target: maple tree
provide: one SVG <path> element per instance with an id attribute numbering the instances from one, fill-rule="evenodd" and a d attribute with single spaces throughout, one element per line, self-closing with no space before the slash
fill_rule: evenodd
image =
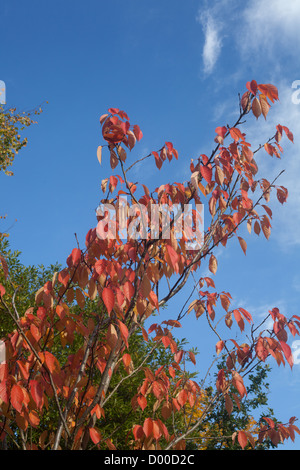
<path id="1" fill-rule="evenodd" d="M 248 115 L 266 119 L 272 104 L 279 99 L 275 85 L 259 84 L 254 80 L 246 84 L 246 90 L 240 100 L 240 114 L 232 126 L 220 126 L 215 129 L 215 147 L 209 156 L 202 154 L 190 163 L 191 176 L 188 181 L 162 185 L 152 191 L 141 183 L 133 183 L 129 178 L 130 170 L 138 163 L 151 158 L 160 171 L 165 162 L 179 159 L 178 152 L 168 140 L 163 146 L 127 166 L 127 155 L 143 137 L 140 126 L 131 124 L 127 113 L 112 107 L 100 119 L 103 142 L 97 149 L 99 163 L 108 156 L 112 170 L 120 169 L 120 174 L 113 173 L 102 181 L 101 186 L 104 195 L 97 210 L 97 225 L 88 231 L 84 247 L 77 246 L 72 249 L 63 268 L 54 273 L 53 277 L 37 290 L 34 303 L 24 311 L 19 310 L 14 293 L 8 296 L 9 286 L 14 289 L 5 257 L 0 255 L 5 280 L 0 286 L 1 307 L 14 323 L 15 329 L 4 337 L 6 361 L 0 365 L 0 438 L 22 449 L 116 449 L 114 439 L 105 428 L 106 413 L 110 404 L 126 382 L 139 375 L 140 381 L 130 400 L 134 421 L 126 436 L 127 447 L 133 449 L 184 449 L 189 438 L 212 414 L 222 399 L 229 415 L 240 406 L 247 395 L 247 375 L 261 363 L 272 357 L 279 366 L 287 364 L 292 368 L 293 358 L 288 342 L 288 332 L 294 336 L 299 334 L 300 316 L 287 318 L 275 307 L 267 314 L 274 327 L 266 329 L 263 322 L 256 326 L 250 313 L 243 307 L 231 309 L 232 299 L 230 293 L 217 290 L 212 276 L 201 277 L 201 263 L 207 263 L 213 277 L 219 267 L 215 247 L 225 247 L 236 237 L 245 255 L 247 251 L 247 241 L 238 234 L 242 223 L 257 235 L 270 238 L 272 213 L 268 203 L 273 192 L 282 205 L 288 198 L 288 190 L 277 183 L 279 175 L 272 182 L 258 175 L 257 153 L 262 152 L 280 159 L 282 151 L 281 140 L 284 135 L 293 142 L 293 134 L 286 126 L 278 124 L 272 136 L 256 149 L 252 149 L 242 128 Z M 179 345 L 175 333 L 188 314 L 194 314 L 200 323 L 205 321 L 216 338 L 216 352 L 224 359 L 224 366 L 219 369 L 213 391 L 200 415 L 198 403 L 203 399 L 203 387 L 186 370 L 187 359 L 196 364 L 194 350 L 186 350 Z M 235 429 L 230 438 L 243 449 L 269 438 L 276 445 L 300 432 L 293 417 L 283 424 L 265 415 L 258 429 Z M 169 301 L 181 292 L 188 282 L 192 282 L 191 296 L 173 318 L 155 322 Z M 235 322 L 242 337 L 248 327 L 247 342 L 221 336 L 218 327 L 220 312 L 224 312 L 225 324 L 229 333 Z M 173 358 L 169 365 L 147 362 L 158 346 L 167 349 Z M 131 340 L 138 332 L 150 347 L 137 357 L 130 353 Z M 199 414 L 178 428 L 174 424 L 184 413 L 185 406 Z M 209 217 L 209 227 L 201 233 L 202 206 Z M 56 427 L 48 426 L 44 417 L 55 409 Z M 32 429 L 39 434 L 37 441 L 31 440 Z M 153 214 L 158 216 L 158 224 L 153 222 Z M 169 217 L 168 227 L 162 222 Z M 162 209 L 157 215 L 154 208 Z M 193 210 L 185 212 L 187 206 Z"/>

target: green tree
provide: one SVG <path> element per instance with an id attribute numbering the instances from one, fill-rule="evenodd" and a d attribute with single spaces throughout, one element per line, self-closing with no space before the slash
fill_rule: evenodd
<path id="1" fill-rule="evenodd" d="M 232 438 L 236 429 L 243 429 L 253 433 L 259 429 L 259 424 L 263 418 L 267 416 L 276 422 L 272 409 L 268 407 L 269 384 L 267 380 L 270 369 L 270 365 L 262 363 L 256 367 L 252 374 L 249 374 L 247 389 L 247 396 L 237 405 L 233 400 L 233 406 L 229 415 L 228 411 L 228 407 L 223 396 L 215 408 L 203 422 L 198 432 L 203 437 L 198 440 L 192 441 L 196 449 L 217 450 L 236 450 L 240 449 L 238 442 Z M 256 444 L 256 450 L 267 450 L 276 446 L 268 439 Z M 212 394 L 212 388 L 208 387 L 205 391 L 207 398 Z M 236 393 L 232 385 L 230 394 Z M 252 449 L 250 442 L 245 449 Z M 220 363 L 218 368 L 224 367 L 224 363 Z M 197 437 L 197 432 L 194 436 Z"/>
<path id="2" fill-rule="evenodd" d="M 8 108 L 4 108 L 3 105 L 0 105 L 0 171 L 2 171 L 6 174 L 12 176 L 13 172 L 7 168 L 12 165 L 16 155 L 23 147 L 27 145 L 28 140 L 27 137 L 22 137 L 23 130 L 37 122 L 32 118 L 42 112 L 42 108 L 40 107 L 28 112 L 18 112 L 17 109 L 12 107 Z"/>
<path id="3" fill-rule="evenodd" d="M 2 258 L 2 269 L 0 269 L 0 284 L 5 282 L 7 289 L 7 296 L 11 299 L 12 303 L 18 307 L 18 311 L 24 314 L 34 302 L 35 295 L 40 286 L 52 279 L 54 273 L 60 269 L 60 265 L 56 264 L 46 267 L 42 265 L 38 266 L 25 266 L 21 261 L 21 251 L 11 251 L 8 237 L 0 233 L 0 255 Z M 3 308 L 3 305 L 0 305 L 0 338 L 5 336 L 16 328 L 13 320 Z M 6 274 L 6 268 L 9 273 L 8 281 L 5 280 Z"/>

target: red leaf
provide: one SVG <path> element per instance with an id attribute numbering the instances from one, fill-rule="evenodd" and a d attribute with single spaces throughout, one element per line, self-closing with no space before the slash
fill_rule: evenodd
<path id="1" fill-rule="evenodd" d="M 289 364 L 292 369 L 293 363 L 293 357 L 290 346 L 286 343 L 283 341 L 279 341 L 280 344 L 287 361 Z"/>
<path id="2" fill-rule="evenodd" d="M 140 395 L 141 396 L 138 396 L 137 400 L 139 405 L 142 410 L 143 412 L 144 410 L 147 406 L 147 400 L 144 396 Z"/>
<path id="3" fill-rule="evenodd" d="M 149 295 L 149 300 L 154 307 L 159 311 L 159 305 L 157 296 L 154 291 L 151 290 L 150 294 Z"/>
<path id="4" fill-rule="evenodd" d="M 158 423 L 157 421 L 153 421 L 153 434 L 152 432 L 154 439 L 158 440 L 161 437 L 162 433 L 161 428 Z"/>
<path id="5" fill-rule="evenodd" d="M 181 350 L 176 353 L 174 355 L 175 362 L 179 363 L 181 360 L 183 356 L 183 350 Z"/>
<path id="6" fill-rule="evenodd" d="M 134 294 L 134 288 L 131 282 L 130 281 L 126 281 L 123 286 L 123 290 L 124 294 L 128 301 L 130 301 L 132 298 Z"/>
<path id="7" fill-rule="evenodd" d="M 15 410 L 21 413 L 24 399 L 24 395 L 23 390 L 19 385 L 15 384 L 12 388 L 11 390 L 11 394 L 10 398 L 12 406 L 16 409 Z"/>
<path id="8" fill-rule="evenodd" d="M 161 169 L 163 161 L 162 163 L 162 161 L 158 153 L 159 152 L 153 151 L 152 154 L 155 158 L 155 162 L 158 169 Z"/>
<path id="9" fill-rule="evenodd" d="M 239 431 L 238 434 L 238 441 L 240 445 L 242 448 L 243 450 L 246 447 L 248 440 L 246 433 L 243 431 Z"/>
<path id="10" fill-rule="evenodd" d="M 30 384 L 30 392 L 32 397 L 36 404 L 39 410 L 40 409 L 41 409 L 43 405 L 43 393 L 41 385 L 35 380 L 31 380 L 29 386 Z"/>
<path id="11" fill-rule="evenodd" d="M 80 262 L 81 256 L 81 250 L 77 248 L 74 248 L 71 253 L 67 260 L 67 263 L 69 267 L 75 266 Z"/>
<path id="12" fill-rule="evenodd" d="M 142 426 L 138 425 L 135 425 L 133 429 L 133 432 L 135 440 L 139 440 L 143 438 L 144 436 L 144 432 Z"/>
<path id="13" fill-rule="evenodd" d="M 102 298 L 106 308 L 108 312 L 108 314 L 110 314 L 114 306 L 115 299 L 113 290 L 107 287 L 105 287 L 102 292 Z"/>
<path id="14" fill-rule="evenodd" d="M 270 84 L 259 84 L 257 87 L 264 95 L 270 99 L 272 103 L 278 100 L 278 91 L 276 87 L 274 85 Z"/>
<path id="15" fill-rule="evenodd" d="M 266 144 L 265 142 L 264 147 L 267 153 L 271 156 L 273 156 L 274 152 L 274 148 L 271 144 L 267 143 Z"/>
<path id="16" fill-rule="evenodd" d="M 115 125 L 112 122 L 113 117 L 109 120 L 105 121 L 105 124 L 103 125 L 102 132 L 103 138 L 107 141 L 114 144 L 121 142 L 124 139 L 125 135 L 124 131 L 120 124 Z"/>
<path id="17" fill-rule="evenodd" d="M 201 166 L 200 169 L 201 174 L 205 180 L 209 183 L 211 183 L 212 177 L 212 169 L 207 166 Z"/>
<path id="18" fill-rule="evenodd" d="M 167 244 L 166 248 L 170 259 L 171 265 L 178 274 L 179 267 L 178 264 L 179 256 L 178 254 L 172 246 L 168 245 Z"/>
<path id="19" fill-rule="evenodd" d="M 98 444 L 100 442 L 101 438 L 101 434 L 94 428 L 90 428 L 89 431 L 90 436 L 92 441 L 93 441 L 94 444 Z"/>
<path id="20" fill-rule="evenodd" d="M 184 406 L 187 400 L 188 396 L 187 391 L 184 389 L 180 391 L 178 395 L 177 400 L 181 407 Z"/>
<path id="21" fill-rule="evenodd" d="M 143 134 L 138 125 L 134 125 L 133 127 L 133 131 L 137 140 L 140 141 L 142 139 L 143 135 Z"/>
<path id="22" fill-rule="evenodd" d="M 293 134 L 292 133 L 286 126 L 282 126 L 282 127 L 285 132 L 287 136 L 290 141 L 294 142 L 293 138 Z"/>
<path id="23" fill-rule="evenodd" d="M 258 86 L 257 87 L 257 82 L 254 80 L 253 79 L 250 83 L 250 81 L 246 83 L 246 88 L 254 95 L 256 95 Z"/>
<path id="24" fill-rule="evenodd" d="M 151 418 L 146 418 L 144 422 L 143 429 L 144 432 L 146 437 L 150 437 L 153 431 L 153 423 Z"/>
<path id="25" fill-rule="evenodd" d="M 0 284 L 0 296 L 3 297 L 4 296 L 6 291 L 5 290 L 4 286 Z"/>
<path id="26" fill-rule="evenodd" d="M 7 404 L 8 404 L 9 401 L 8 388 L 7 380 L 4 380 L 0 382 L 0 397 L 3 402 Z"/>
<path id="27" fill-rule="evenodd" d="M 58 281 L 65 287 L 67 287 L 70 277 L 70 276 L 67 270 L 65 269 L 60 272 L 59 271 L 58 277 Z"/>
<path id="28" fill-rule="evenodd" d="M 288 194 L 288 190 L 282 186 L 278 188 L 277 189 L 277 197 L 278 201 L 282 204 L 286 202 L 287 200 Z"/>
<path id="29" fill-rule="evenodd" d="M 233 310 L 234 315 L 236 322 L 237 322 L 240 329 L 242 332 L 244 329 L 244 322 L 240 313 L 239 310 L 235 310 L 237 309 Z"/>
<path id="30" fill-rule="evenodd" d="M 218 355 L 222 350 L 224 347 L 224 342 L 221 340 L 217 342 L 216 345 L 216 351 Z"/>
<path id="31" fill-rule="evenodd" d="M 125 366 L 125 367 L 129 367 L 129 366 L 131 362 L 131 358 L 130 354 L 127 353 L 123 355 L 122 358 L 123 362 Z"/>
<path id="32" fill-rule="evenodd" d="M 224 138 L 227 131 L 227 128 L 225 126 L 221 127 L 220 126 L 216 128 L 215 131 L 217 134 L 223 138 Z"/>
<path id="33" fill-rule="evenodd" d="M 30 411 L 28 415 L 29 421 L 32 427 L 37 427 L 39 425 L 40 421 L 39 417 L 37 412 L 33 410 L 34 411 Z"/>
<path id="34" fill-rule="evenodd" d="M 195 354 L 191 351 L 189 351 L 189 355 L 190 359 L 194 365 L 196 365 L 196 361 Z"/>
<path id="35" fill-rule="evenodd" d="M 244 316 L 249 323 L 251 323 L 253 320 L 251 315 L 248 311 L 243 308 L 239 308 L 239 310 Z"/>
<path id="36" fill-rule="evenodd" d="M 60 366 L 58 361 L 56 357 L 51 354 L 50 352 L 46 351 L 42 354 L 44 355 L 44 360 L 48 368 L 51 373 L 60 371 Z"/>
<path id="37" fill-rule="evenodd" d="M 121 334 L 124 341 L 127 347 L 128 347 L 128 340 L 127 342 L 128 336 L 128 329 L 126 325 L 120 321 L 118 319 L 118 323 Z"/>
<path id="38" fill-rule="evenodd" d="M 117 108 L 109 108 L 108 111 L 108 113 L 112 114 L 115 115 L 113 114 L 117 114 L 119 113 L 119 109 Z"/>
<path id="39" fill-rule="evenodd" d="M 263 417 L 262 419 L 264 419 L 268 424 L 271 429 L 274 429 L 275 428 L 275 424 L 273 420 L 271 418 L 267 417 Z"/>

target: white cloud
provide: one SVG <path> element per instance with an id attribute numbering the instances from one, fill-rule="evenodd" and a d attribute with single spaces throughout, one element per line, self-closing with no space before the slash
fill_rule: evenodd
<path id="1" fill-rule="evenodd" d="M 300 4 L 299 0 L 271 0 L 252 0 L 244 10 L 241 16 L 241 24 L 239 29 L 238 27 L 237 41 L 241 49 L 246 53 L 257 52 L 263 61 L 269 59 L 276 53 L 283 48 L 290 53 L 298 53 L 298 49 L 300 42 L 299 30 Z"/>
<path id="2" fill-rule="evenodd" d="M 203 67 L 205 74 L 210 74 L 213 70 L 221 52 L 222 46 L 222 41 L 220 35 L 220 26 L 213 18 L 208 10 L 200 14 L 197 19 L 201 23 L 203 30 L 205 39 L 203 49 Z"/>

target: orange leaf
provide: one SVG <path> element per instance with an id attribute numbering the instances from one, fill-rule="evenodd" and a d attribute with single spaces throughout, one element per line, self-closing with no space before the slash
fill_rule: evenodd
<path id="1" fill-rule="evenodd" d="M 245 255 L 246 255 L 247 245 L 246 241 L 241 237 L 238 236 L 239 242 L 242 249 Z"/>
<path id="2" fill-rule="evenodd" d="M 146 418 L 144 422 L 143 429 L 144 432 L 146 437 L 150 437 L 153 431 L 153 423 L 151 418 Z"/>
<path id="3" fill-rule="evenodd" d="M 216 351 L 218 355 L 222 350 L 224 347 L 224 342 L 221 340 L 217 342 L 216 345 Z"/>
<path id="4" fill-rule="evenodd" d="M 113 324 L 110 324 L 107 331 L 107 343 L 110 347 L 112 349 L 115 347 L 118 339 L 118 336 L 115 328 Z"/>
<path id="5" fill-rule="evenodd" d="M 231 128 L 230 130 L 230 134 L 232 138 L 236 141 L 240 140 L 238 139 L 244 140 L 244 137 L 241 132 L 238 128 Z"/>
<path id="6" fill-rule="evenodd" d="M 118 323 L 121 334 L 124 341 L 127 347 L 128 347 L 128 340 L 127 342 L 128 336 L 128 329 L 126 325 L 120 321 L 118 319 Z"/>
<path id="7" fill-rule="evenodd" d="M 29 420 L 30 423 L 32 427 L 37 427 L 39 425 L 40 421 L 38 414 L 35 410 L 31 410 L 33 411 L 30 411 L 28 416 Z"/>
<path id="8" fill-rule="evenodd" d="M 125 366 L 125 367 L 129 367 L 129 366 L 131 362 L 131 358 L 130 354 L 127 353 L 123 355 L 122 359 Z"/>
<path id="9" fill-rule="evenodd" d="M 246 433 L 243 431 L 239 431 L 238 434 L 238 441 L 240 445 L 242 448 L 243 450 L 246 447 L 248 440 Z"/>
<path id="10" fill-rule="evenodd" d="M 214 274 L 216 274 L 217 269 L 218 265 L 216 257 L 212 254 L 209 261 L 209 270 Z"/>
<path id="11" fill-rule="evenodd" d="M 265 120 L 270 108 L 269 102 L 268 104 L 266 97 L 262 94 L 260 95 L 259 96 L 260 104 L 262 112 L 263 115 Z"/>
<path id="12" fill-rule="evenodd" d="M 260 102 L 257 97 L 255 97 L 252 103 L 252 111 L 254 116 L 258 119 L 262 112 L 262 110 Z"/>

